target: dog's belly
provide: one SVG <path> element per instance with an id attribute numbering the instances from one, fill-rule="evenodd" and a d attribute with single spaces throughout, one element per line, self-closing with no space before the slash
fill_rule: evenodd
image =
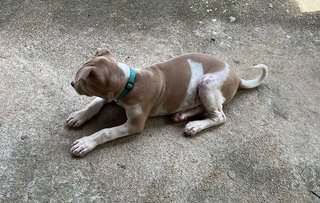
<path id="1" fill-rule="evenodd" d="M 186 110 L 191 109 L 195 107 L 200 105 L 201 104 L 200 100 L 196 97 L 195 102 L 193 101 L 185 101 L 185 104 L 188 103 L 189 105 L 184 105 L 178 109 L 177 109 L 173 111 L 169 111 L 163 107 L 163 105 L 158 106 L 158 108 L 150 113 L 150 116 L 160 116 L 167 115 L 175 113 Z"/>

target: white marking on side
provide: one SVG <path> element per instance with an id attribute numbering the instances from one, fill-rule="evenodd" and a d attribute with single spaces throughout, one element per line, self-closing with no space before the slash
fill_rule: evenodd
<path id="1" fill-rule="evenodd" d="M 228 76 L 230 71 L 229 66 L 226 62 L 225 65 L 225 66 L 223 70 L 213 73 L 209 73 L 204 76 L 205 77 L 207 77 L 210 82 L 210 83 L 214 84 L 215 87 L 220 89 L 223 85 Z"/>
<path id="2" fill-rule="evenodd" d="M 129 78 L 130 74 L 130 69 L 128 65 L 124 64 L 125 63 L 118 62 L 117 65 L 123 72 L 126 78 Z"/>
<path id="3" fill-rule="evenodd" d="M 228 77 L 230 71 L 229 66 L 229 65 L 225 63 L 225 65 L 224 69 L 217 72 L 212 73 L 208 73 L 206 74 L 202 77 L 199 85 L 205 87 L 204 89 L 210 92 L 207 93 L 209 97 L 211 97 L 208 102 L 212 103 L 215 106 L 221 104 L 223 104 L 225 100 L 221 91 L 221 89 L 225 81 Z"/>
<path id="4" fill-rule="evenodd" d="M 203 75 L 204 74 L 203 67 L 202 63 L 200 63 L 190 60 L 192 59 L 187 59 L 188 64 L 190 69 L 191 75 L 189 83 L 187 90 L 187 94 L 185 98 L 181 104 L 178 111 L 184 110 L 189 108 L 195 104 L 197 96 L 197 89 L 198 83 L 200 79 Z"/>

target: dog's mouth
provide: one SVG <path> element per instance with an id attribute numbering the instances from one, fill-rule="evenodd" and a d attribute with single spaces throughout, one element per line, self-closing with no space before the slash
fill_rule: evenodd
<path id="1" fill-rule="evenodd" d="M 80 94 L 80 91 L 79 93 L 78 88 L 76 88 L 74 80 L 73 82 L 72 80 L 71 85 L 75 91 L 79 94 Z"/>
<path id="2" fill-rule="evenodd" d="M 75 85 L 75 82 L 73 81 L 72 80 L 71 85 L 78 94 L 81 95 L 92 96 L 90 95 L 85 91 L 83 91 L 81 87 L 78 86 L 80 85 Z"/>

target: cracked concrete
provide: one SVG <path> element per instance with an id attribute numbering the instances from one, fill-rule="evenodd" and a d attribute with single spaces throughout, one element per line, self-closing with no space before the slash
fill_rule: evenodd
<path id="1" fill-rule="evenodd" d="M 0 2 L 0 143 L 1 147 L 0 178 L 0 202 L 264 202 L 319 202 L 320 188 L 319 144 L 320 140 L 319 114 L 320 88 L 320 31 L 320 12 L 302 13 L 294 0 L 230 1 L 215 0 L 209 1 L 134 1 L 130 0 L 112 1 L 63 1 L 5 0 Z M 139 69 L 180 54 L 191 52 L 213 53 L 227 62 L 244 78 L 253 78 L 258 73 L 250 69 L 254 64 L 263 63 L 269 66 L 270 74 L 266 83 L 257 89 L 242 91 L 225 107 L 227 124 L 208 130 L 193 138 L 187 138 L 182 135 L 183 124 L 173 124 L 168 117 L 149 118 L 143 133 L 110 142 L 100 146 L 82 159 L 72 157 L 69 153 L 70 144 L 77 138 L 88 135 L 100 129 L 117 125 L 125 121 L 124 111 L 113 104 L 107 105 L 101 113 L 79 130 L 70 130 L 65 125 L 65 120 L 69 113 L 85 106 L 92 98 L 80 97 L 69 85 L 80 65 L 93 55 L 97 47 L 109 47 L 120 60 Z"/>

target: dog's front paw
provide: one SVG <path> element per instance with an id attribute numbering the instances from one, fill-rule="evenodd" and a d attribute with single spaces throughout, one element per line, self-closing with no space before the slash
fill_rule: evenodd
<path id="1" fill-rule="evenodd" d="M 82 138 L 77 140 L 73 143 L 71 148 L 70 151 L 74 156 L 83 156 L 92 150 L 96 145 L 96 144 L 92 139 L 91 137 L 84 137 Z"/>
<path id="2" fill-rule="evenodd" d="M 85 110 L 80 110 L 75 112 L 74 112 L 70 114 L 66 121 L 67 125 L 70 127 L 78 127 L 82 125 L 84 123 L 89 119 Z"/>

